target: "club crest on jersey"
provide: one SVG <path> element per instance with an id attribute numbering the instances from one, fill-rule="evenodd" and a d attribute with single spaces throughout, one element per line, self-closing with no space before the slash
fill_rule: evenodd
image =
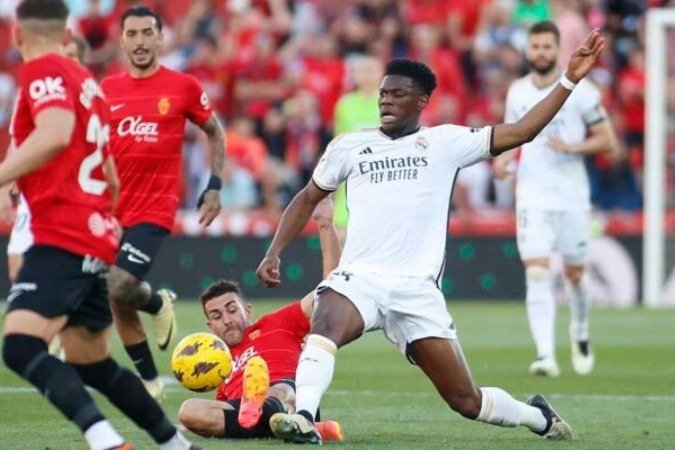
<path id="1" fill-rule="evenodd" d="M 248 335 L 248 338 L 251 340 L 253 340 L 257 338 L 261 335 L 261 331 L 259 329 L 252 332 Z"/>
<path id="2" fill-rule="evenodd" d="M 429 145 L 429 144 L 425 137 L 423 136 L 418 136 L 415 142 L 415 146 L 418 150 L 423 151 L 427 149 Z"/>
<path id="3" fill-rule="evenodd" d="M 167 97 L 163 97 L 158 101 L 157 106 L 158 110 L 161 115 L 165 115 L 167 114 L 169 110 L 171 105 L 169 100 Z"/>

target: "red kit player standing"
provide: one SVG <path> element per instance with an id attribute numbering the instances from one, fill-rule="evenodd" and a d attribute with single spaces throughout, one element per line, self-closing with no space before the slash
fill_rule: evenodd
<path id="1" fill-rule="evenodd" d="M 17 8 L 16 40 L 24 61 L 19 74 L 19 91 L 11 127 L 14 151 L 0 166 L 0 187 L 16 180 L 33 216 L 31 222 L 35 242 L 26 253 L 24 263 L 10 291 L 4 325 L 3 360 L 7 367 L 35 386 L 64 416 L 80 429 L 89 447 L 94 450 L 131 448 L 102 414 L 85 388 L 85 384 L 99 391 L 140 427 L 149 433 L 162 450 L 192 449 L 189 442 L 179 433 L 133 373 L 119 366 L 109 355 L 109 333 L 112 317 L 108 302 L 106 275 L 118 247 L 118 226 L 111 214 L 111 195 L 101 167 L 106 158 L 109 130 L 108 109 L 98 85 L 86 69 L 61 54 L 62 46 L 70 42 L 70 32 L 66 28 L 68 9 L 62 0 L 24 0 Z M 48 344 L 59 334 L 67 362 L 48 354 Z"/>
<path id="2" fill-rule="evenodd" d="M 111 303 L 118 332 L 128 354 L 133 361 L 149 392 L 156 398 L 162 397 L 163 390 L 137 310 L 153 314 L 156 345 L 164 351 L 177 333 L 172 303 L 176 294 L 167 290 L 153 291 L 145 280 L 164 238 L 170 233 L 179 203 L 179 181 L 181 169 L 182 143 L 187 119 L 204 129 L 209 141 L 211 178 L 199 200 L 201 225 L 209 225 L 220 211 L 219 191 L 221 186 L 220 176 L 224 157 L 224 133 L 218 118 L 212 111 L 200 84 L 195 78 L 161 66 L 157 59 L 162 43 L 162 21 L 156 13 L 145 7 L 133 7 L 124 12 L 121 19 L 121 44 L 131 62 L 129 72 L 103 79 L 101 86 L 109 103 L 111 118 L 111 152 L 117 164 L 121 189 L 115 213 L 125 230 L 115 264 L 110 271 L 109 286 Z"/>

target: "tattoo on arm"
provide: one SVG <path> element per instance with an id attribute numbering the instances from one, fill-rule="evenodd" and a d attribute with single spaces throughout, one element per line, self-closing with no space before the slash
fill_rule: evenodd
<path id="1" fill-rule="evenodd" d="M 208 137 L 210 154 L 210 169 L 212 174 L 220 177 L 223 167 L 225 156 L 225 136 L 223 128 L 215 113 L 214 113 L 202 127 L 202 129 Z"/>

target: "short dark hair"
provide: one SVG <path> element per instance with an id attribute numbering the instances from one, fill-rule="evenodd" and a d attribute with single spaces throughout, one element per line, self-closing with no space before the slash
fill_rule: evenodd
<path id="1" fill-rule="evenodd" d="M 16 15 L 18 20 L 34 19 L 43 20 L 57 20 L 66 21 L 69 14 L 69 9 L 63 0 L 24 0 L 16 7 Z"/>
<path id="2" fill-rule="evenodd" d="M 128 17 L 147 17 L 149 16 L 154 18 L 158 29 L 161 33 L 163 26 L 161 18 L 156 12 L 149 8 L 145 6 L 135 6 L 127 9 L 122 15 L 120 21 L 120 26 L 123 30 L 125 22 Z"/>
<path id="3" fill-rule="evenodd" d="M 232 280 L 220 279 L 210 285 L 201 293 L 199 297 L 203 307 L 207 301 L 228 293 L 235 293 L 243 302 L 243 295 L 238 283 Z"/>
<path id="4" fill-rule="evenodd" d="M 556 42 L 560 42 L 560 34 L 559 30 L 557 26 L 554 22 L 547 20 L 541 21 L 534 24 L 529 28 L 528 35 L 533 35 L 546 33 L 550 33 L 554 35 Z"/>
<path id="5" fill-rule="evenodd" d="M 427 65 L 420 62 L 407 59 L 394 59 L 387 64 L 385 70 L 385 75 L 395 75 L 404 76 L 410 78 L 417 87 L 421 90 L 424 95 L 430 96 L 437 86 L 437 82 L 435 74 L 433 72 Z"/>

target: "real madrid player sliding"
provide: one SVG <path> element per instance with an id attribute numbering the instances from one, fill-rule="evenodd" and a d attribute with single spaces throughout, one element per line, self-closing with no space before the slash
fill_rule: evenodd
<path id="1" fill-rule="evenodd" d="M 315 169 L 312 180 L 289 204 L 269 249 L 256 273 L 267 287 L 280 284 L 279 254 L 303 228 L 317 203 L 346 180 L 350 216 L 345 246 L 338 268 L 317 287 L 317 301 L 307 342 L 300 359 L 296 376 L 296 414 L 279 413 L 271 418 L 271 426 L 276 435 L 288 441 L 320 444 L 321 439 L 313 424 L 318 405 L 332 378 L 337 348 L 359 338 L 364 331 L 380 329 L 427 375 L 448 405 L 467 418 L 501 426 L 523 426 L 548 439 L 571 439 L 572 431 L 541 395 L 531 396 L 527 403 L 517 401 L 502 389 L 492 387 L 480 388 L 474 383 L 457 339 L 455 328 L 438 285 L 443 267 L 448 208 L 454 178 L 459 169 L 532 140 L 558 112 L 578 82 L 588 73 L 604 46 L 604 40 L 596 29 L 572 55 L 565 75 L 554 89 L 516 123 L 474 129 L 452 125 L 420 128 L 419 118 L 436 85 L 436 77 L 426 65 L 408 60 L 394 60 L 388 64 L 380 89 L 379 104 L 381 127 L 342 135 L 333 140 Z"/>
<path id="2" fill-rule="evenodd" d="M 111 125 L 111 152 L 118 166 L 121 188 L 115 213 L 125 230 L 115 264 L 111 267 L 109 284 L 111 304 L 118 332 L 128 354 L 134 363 L 149 392 L 156 398 L 162 397 L 163 389 L 137 310 L 153 314 L 156 345 L 164 351 L 177 331 L 172 303 L 176 295 L 167 290 L 153 291 L 144 279 L 149 271 L 164 239 L 172 228 L 179 201 L 179 180 L 181 169 L 182 144 L 186 119 L 203 128 L 209 140 L 211 178 L 200 198 L 200 223 L 208 226 L 220 212 L 219 190 L 221 186 L 220 176 L 225 152 L 223 128 L 210 107 L 206 96 L 196 78 L 162 67 L 158 61 L 158 53 L 162 44 L 162 21 L 156 13 L 145 7 L 133 7 L 124 12 L 121 18 L 121 44 L 131 62 L 129 72 L 104 79 L 101 85 L 110 105 Z"/>
<path id="3" fill-rule="evenodd" d="M 23 60 L 19 73 L 19 91 L 12 119 L 11 132 L 16 149 L 0 166 L 0 187 L 16 180 L 29 205 L 34 242 L 26 253 L 24 263 L 10 292 L 4 321 L 2 357 L 7 367 L 35 386 L 46 399 L 80 430 L 89 448 L 93 450 L 133 449 L 103 415 L 86 389 L 87 385 L 97 390 L 141 428 L 148 432 L 162 450 L 185 450 L 194 448 L 172 424 L 135 375 L 120 366 L 110 356 L 109 334 L 112 318 L 107 296 L 107 269 L 114 259 L 118 243 L 118 226 L 110 212 L 112 200 L 102 167 L 107 155 L 108 131 L 108 109 L 99 87 L 87 70 L 61 53 L 62 45 L 70 41 L 70 31 L 65 28 L 69 12 L 63 0 L 24 0 L 17 6 L 15 35 Z M 47 344 L 59 334 L 67 362 L 48 354 Z M 3 446 L 18 447 L 20 443 L 3 442 Z M 43 436 L 46 447 L 54 436 Z"/>

